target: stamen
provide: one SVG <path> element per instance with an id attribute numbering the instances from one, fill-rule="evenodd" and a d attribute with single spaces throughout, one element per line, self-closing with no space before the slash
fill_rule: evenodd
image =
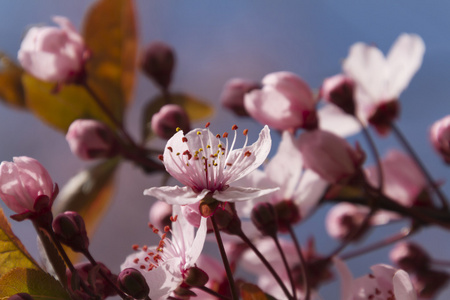
<path id="1" fill-rule="evenodd" d="M 197 131 L 197 135 L 201 135 L 201 132 L 199 131 Z"/>
<path id="2" fill-rule="evenodd" d="M 209 127 L 211 123 L 209 122 L 208 121 L 205 125 L 205 128 L 208 128 Z"/>
<path id="3" fill-rule="evenodd" d="M 243 132 L 243 133 L 246 137 L 248 133 L 248 129 L 244 129 Z"/>
<path id="4" fill-rule="evenodd" d="M 143 251 L 147 251 L 148 250 L 148 246 L 144 245 L 142 248 Z"/>
<path id="5" fill-rule="evenodd" d="M 173 152 L 173 148 L 169 146 L 169 147 L 166 148 L 171 152 Z"/>
<path id="6" fill-rule="evenodd" d="M 165 226 L 164 229 L 165 232 L 169 232 L 170 231 L 170 227 L 169 226 Z"/>
<path id="7" fill-rule="evenodd" d="M 244 155 L 245 157 L 249 157 L 251 154 L 251 152 L 250 151 L 246 151 Z"/>
<path id="8" fill-rule="evenodd" d="M 181 129 L 182 128 L 178 127 L 176 128 L 176 132 L 180 131 Z"/>
<path id="9" fill-rule="evenodd" d="M 171 216 L 170 219 L 171 222 L 176 222 L 177 221 L 178 215 L 174 215 L 176 216 Z"/>
<path id="10" fill-rule="evenodd" d="M 163 155 L 158 155 L 158 159 L 162 161 L 164 161 L 164 159 Z"/>
<path id="11" fill-rule="evenodd" d="M 182 140 L 182 142 L 188 142 L 188 139 L 185 137 L 183 137 Z"/>
<path id="12" fill-rule="evenodd" d="M 232 130 L 237 130 L 238 128 L 238 127 L 235 123 L 232 127 Z"/>
<path id="13" fill-rule="evenodd" d="M 219 133 L 218 135 L 217 133 L 216 138 L 219 138 L 220 140 L 220 136 L 221 137 Z"/>
<path id="14" fill-rule="evenodd" d="M 139 245 L 135 244 L 133 246 L 132 244 L 132 249 L 136 251 L 139 249 Z"/>
<path id="15" fill-rule="evenodd" d="M 136 258 L 132 261 L 136 264 L 138 264 L 139 260 L 139 258 Z"/>
<path id="16" fill-rule="evenodd" d="M 228 133 L 226 132 L 224 132 L 222 136 L 224 137 L 222 138 L 228 138 Z"/>

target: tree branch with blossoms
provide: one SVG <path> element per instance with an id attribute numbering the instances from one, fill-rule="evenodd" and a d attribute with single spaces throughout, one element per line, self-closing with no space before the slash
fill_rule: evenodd
<path id="1" fill-rule="evenodd" d="M 40 119 L 63 133 L 72 153 L 80 159 L 94 163 L 59 189 L 48 170 L 36 159 L 20 155 L 0 164 L 0 199 L 14 214 L 9 217 L 16 222 L 31 221 L 39 239 L 41 264 L 29 254 L 0 209 L 0 299 L 104 299 L 117 296 L 123 299 L 259 299 L 264 300 L 279 299 L 306 300 L 321 299 L 321 286 L 332 280 L 339 280 L 341 300 L 364 299 L 419 299 L 436 297 L 449 283 L 448 258 L 435 258 L 409 237 L 427 226 L 449 231 L 450 223 L 447 196 L 395 123 L 400 113 L 400 96 L 422 65 L 426 45 L 419 35 L 403 33 L 399 36 L 386 56 L 377 47 L 359 42 L 351 46 L 348 55 L 342 62 L 342 73 L 325 79 L 317 95 L 299 75 L 286 71 L 269 73 L 260 81 L 235 78 L 224 84 L 219 104 L 238 116 L 252 120 L 262 125 L 259 135 L 233 124 L 217 133 L 214 123 L 196 124 L 212 118 L 212 104 L 187 93 L 174 92 L 172 88 L 176 64 L 175 49 L 163 42 L 154 42 L 144 46 L 138 57 L 136 3 L 126 0 L 97 0 L 86 14 L 81 34 L 67 17 L 57 16 L 52 19 L 58 26 L 31 27 L 24 37 L 17 56 L 18 64 L 4 55 L 0 79 L 16 84 L 0 84 L 0 94 L 6 104 L 31 111 Z M 127 162 L 142 170 L 141 176 L 152 174 L 171 176 L 161 185 L 153 185 L 142 191 L 149 201 L 150 223 L 144 224 L 158 241 L 153 245 L 131 245 L 132 252 L 115 266 L 104 266 L 89 250 L 93 229 L 109 205 L 112 185 L 119 166 Z M 124 122 L 134 86 L 137 67 L 155 85 L 158 95 L 146 102 L 141 122 L 141 137 L 136 141 Z M 345 261 L 368 254 L 383 247 L 392 247 L 389 258 L 394 266 L 379 264 L 367 267 L 367 275 L 355 279 Z M 450 120 L 448 116 L 432 124 L 430 132 L 431 144 L 446 165 L 450 164 Z M 316 247 L 317 236 L 305 235 L 307 220 L 324 206 L 329 210 L 323 224 L 329 236 L 337 241 L 336 247 L 326 250 Z M 367 243 L 373 228 L 398 221 L 406 223 L 407 229 Z M 394 148 L 381 157 L 377 143 L 393 132 L 407 152 Z M 366 150 L 358 140 L 353 147 L 346 138 L 362 131 L 375 165 L 366 164 Z M 205 244 L 215 243 L 222 260 L 207 254 Z M 349 250 L 356 242 L 365 244 Z"/>

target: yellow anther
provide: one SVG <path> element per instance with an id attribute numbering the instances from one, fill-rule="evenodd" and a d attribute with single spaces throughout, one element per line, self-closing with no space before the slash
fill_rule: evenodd
<path id="1" fill-rule="evenodd" d="M 180 131 L 181 129 L 182 128 L 178 127 L 176 128 L 176 132 Z"/>

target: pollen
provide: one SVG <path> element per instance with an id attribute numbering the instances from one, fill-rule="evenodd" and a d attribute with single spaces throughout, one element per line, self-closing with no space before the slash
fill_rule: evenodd
<path id="1" fill-rule="evenodd" d="M 244 129 L 243 132 L 244 135 L 246 136 L 248 133 L 248 129 Z"/>
<path id="2" fill-rule="evenodd" d="M 176 132 L 180 131 L 181 129 L 182 128 L 178 127 L 176 128 Z"/>
<path id="3" fill-rule="evenodd" d="M 224 132 L 222 136 L 224 137 L 222 138 L 227 138 L 228 137 L 228 133 L 226 132 Z"/>
<path id="4" fill-rule="evenodd" d="M 201 132 L 199 131 L 197 131 L 197 135 L 201 135 Z"/>
<path id="5" fill-rule="evenodd" d="M 209 127 L 211 123 L 209 122 L 208 121 L 205 125 L 205 128 L 208 128 Z"/>
<path id="6" fill-rule="evenodd" d="M 139 249 L 139 245 L 135 244 L 133 246 L 132 244 L 132 248 L 135 252 L 136 251 Z"/>
<path id="7" fill-rule="evenodd" d="M 169 147 L 166 148 L 171 152 L 173 152 L 173 148 L 169 146 Z"/>
<path id="8" fill-rule="evenodd" d="M 232 127 L 232 130 L 237 130 L 238 128 L 238 127 L 235 123 Z"/>
<path id="9" fill-rule="evenodd" d="M 183 137 L 182 140 L 182 142 L 188 142 L 188 139 L 185 137 Z"/>
<path id="10" fill-rule="evenodd" d="M 246 151 L 244 154 L 245 157 L 249 157 L 251 154 L 251 152 L 250 151 Z"/>

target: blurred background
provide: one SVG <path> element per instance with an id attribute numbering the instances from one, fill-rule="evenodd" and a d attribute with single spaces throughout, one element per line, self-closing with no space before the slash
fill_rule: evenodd
<path id="1" fill-rule="evenodd" d="M 136 1 L 138 16 L 138 29 L 141 46 L 158 39 L 169 44 L 176 50 L 177 62 L 172 91 L 188 92 L 212 103 L 217 109 L 211 121 L 213 131 L 221 132 L 236 124 L 241 128 L 248 128 L 253 142 L 262 126 L 249 119 L 237 118 L 230 112 L 220 108 L 218 101 L 224 83 L 230 78 L 241 77 L 259 81 L 267 73 L 286 70 L 299 74 L 316 92 L 323 79 L 340 72 L 340 61 L 346 57 L 350 46 L 359 41 L 376 44 L 385 54 L 399 34 L 406 32 L 421 35 L 427 47 L 422 67 L 414 77 L 409 87 L 401 96 L 401 115 L 398 124 L 435 178 L 443 182 L 444 191 L 450 196 L 450 187 L 446 181 L 450 169 L 444 166 L 429 144 L 428 131 L 432 123 L 450 113 L 450 3 L 443 1 L 424 2 L 419 0 L 389 1 L 280 1 L 264 0 L 256 1 L 174 1 Z M 92 254 L 116 272 L 125 258 L 131 251 L 131 244 L 151 244 L 157 240 L 148 228 L 148 209 L 154 200 L 142 194 L 144 189 L 160 184 L 161 176 L 147 176 L 131 164 L 127 163 L 122 165 L 115 182 L 115 196 L 111 205 L 91 241 Z M 88 164 L 72 155 L 62 134 L 44 124 L 31 114 L 0 105 L 0 160 L 11 161 L 13 156 L 25 155 L 38 159 L 49 171 L 53 179 L 61 186 Z M 15 59 L 24 33 L 30 25 L 43 24 L 50 25 L 52 15 L 68 16 L 78 29 L 81 25 L 84 13 L 92 2 L 87 0 L 69 1 L 43 0 L 36 2 L 21 0 L 12 1 L 0 0 L 0 49 Z M 141 123 L 141 114 L 144 103 L 157 93 L 157 88 L 140 74 L 136 83 L 134 100 L 127 113 L 127 128 L 138 139 Z M 300 240 L 304 242 L 309 236 L 314 235 L 319 253 L 328 253 L 337 244 L 325 233 L 323 221 L 329 206 L 325 206 L 298 229 Z M 420 243 L 436 258 L 450 260 L 450 232 L 426 228 L 412 238 Z M 355 277 L 368 273 L 370 264 L 390 263 L 387 256 L 390 246 L 373 253 L 347 261 Z M 37 255 L 35 235 L 29 222 L 12 222 L 13 229 L 33 255 Z M 399 223 L 374 230 L 365 244 L 396 232 L 407 223 Z M 377 142 L 382 153 L 393 147 L 399 147 L 395 140 L 389 137 Z M 321 292 L 324 299 L 335 299 L 335 286 L 325 285 Z M 450 299 L 450 288 L 440 294 L 439 299 Z M 274 146 L 279 140 L 279 136 L 273 132 Z M 12 213 L 1 203 L 7 216 Z M 273 146 L 272 155 L 277 151 Z M 194 125 L 203 126 L 204 122 Z"/>

